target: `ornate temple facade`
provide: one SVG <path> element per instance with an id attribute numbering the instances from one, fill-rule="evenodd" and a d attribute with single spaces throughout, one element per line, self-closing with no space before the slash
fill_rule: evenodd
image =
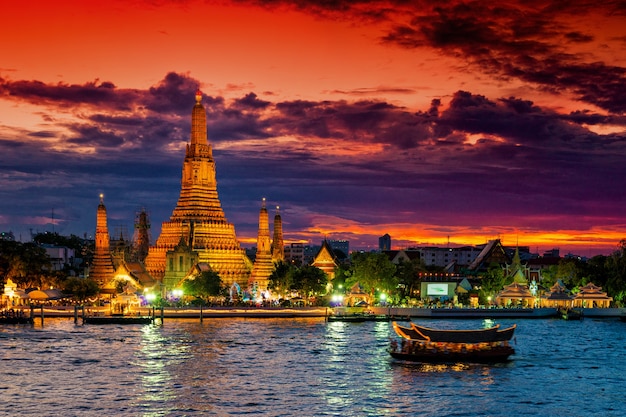
<path id="1" fill-rule="evenodd" d="M 97 209 L 97 215 L 95 239 L 95 250 L 91 268 L 90 266 L 89 277 L 97 282 L 101 287 L 108 283 L 113 278 L 115 270 L 110 249 L 110 237 L 107 224 L 107 212 L 103 200 L 103 196 L 101 193 L 100 198 L 100 202 Z"/>
<path id="2" fill-rule="evenodd" d="M 338 265 L 336 257 L 333 250 L 330 245 L 325 238 L 320 249 L 316 255 L 311 265 L 316 267 L 320 269 L 326 273 L 330 282 L 335 278 L 335 270 Z"/>
<path id="3" fill-rule="evenodd" d="M 148 271 L 154 278 L 162 282 L 166 274 L 166 260 L 168 251 L 173 251 L 182 239 L 188 246 L 190 251 L 196 251 L 199 262 L 207 262 L 213 271 L 218 273 L 224 284 L 230 286 L 235 283 L 247 283 L 252 265 L 236 237 L 234 225 L 228 222 L 223 211 L 218 197 L 215 164 L 212 153 L 212 148 L 207 139 L 206 111 L 201 102 L 202 93 L 198 91 L 192 113 L 191 140 L 186 149 L 186 154 L 183 162 L 180 197 L 170 219 L 162 223 L 161 232 L 154 246 L 150 247 L 145 263 Z"/>
<path id="4" fill-rule="evenodd" d="M 257 291 L 263 291 L 267 290 L 269 277 L 274 270 L 274 263 L 272 259 L 272 253 L 270 237 L 268 212 L 266 206 L 264 197 L 259 216 L 259 227 L 257 239 L 257 249 L 255 261 L 248 285 L 252 289 Z"/>

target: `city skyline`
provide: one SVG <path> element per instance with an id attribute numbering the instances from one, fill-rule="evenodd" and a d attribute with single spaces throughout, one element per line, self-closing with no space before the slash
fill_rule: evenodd
<path id="1" fill-rule="evenodd" d="M 554 248 L 586 256 L 612 252 L 626 235 L 624 217 L 626 57 L 625 7 L 621 2 L 510 2 L 490 5 L 483 2 L 385 1 L 169 1 L 39 2 L 6 5 L 1 22 L 0 105 L 0 228 L 26 240 L 28 230 L 94 235 L 99 194 L 103 193 L 112 234 L 120 224 L 131 230 L 135 214 L 144 207 L 150 214 L 153 243 L 176 204 L 195 91 L 201 88 L 207 113 L 208 137 L 214 152 L 220 201 L 243 246 L 255 245 L 260 203 L 266 197 L 271 217 L 280 205 L 285 241 L 317 244 L 324 238 L 349 240 L 351 249 L 376 249 L 379 237 L 388 232 L 394 247 L 455 244 L 478 245 L 499 237 L 505 246 L 522 245 L 540 252 Z"/>

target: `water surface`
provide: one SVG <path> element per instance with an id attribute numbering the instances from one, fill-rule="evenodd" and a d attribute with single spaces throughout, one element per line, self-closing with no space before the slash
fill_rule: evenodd
<path id="1" fill-rule="evenodd" d="M 497 365 L 425 365 L 394 362 L 386 352 L 390 337 L 395 337 L 390 324 L 385 322 L 352 323 L 326 322 L 322 319 L 252 319 L 166 320 L 164 326 L 105 326 L 75 325 L 72 319 L 46 319 L 44 327 L 36 320 L 35 326 L 0 326 L 0 395 L 5 406 L 0 411 L 0 415 L 43 416 L 241 416 L 549 416 L 626 416 L 626 401 L 623 394 L 626 377 L 625 322 L 607 319 L 573 322 L 554 319 L 497 321 L 504 327 L 517 322 L 513 361 Z M 471 328 L 494 324 L 480 320 L 415 320 L 427 326 L 445 328 Z"/>

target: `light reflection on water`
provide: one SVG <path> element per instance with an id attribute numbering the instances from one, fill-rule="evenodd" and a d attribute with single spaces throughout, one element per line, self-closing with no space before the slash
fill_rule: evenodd
<path id="1" fill-rule="evenodd" d="M 358 323 L 326 322 L 320 319 L 226 319 L 198 321 L 186 320 L 166 320 L 165 326 L 75 326 L 71 319 L 47 319 L 45 327 L 0 326 L 0 396 L 8 406 L 0 410 L 0 415 L 161 416 L 230 416 L 245 415 L 290 416 L 491 416 L 532 415 L 553 416 L 569 414 L 621 416 L 626 406 L 621 388 L 626 381 L 626 324 L 616 320 L 585 320 L 578 322 L 551 320 L 518 320 L 516 354 L 511 362 L 498 365 L 453 364 L 449 365 L 410 364 L 392 361 L 386 351 L 393 330 L 387 322 Z M 419 321 L 429 327 L 452 328 L 490 327 L 496 323 L 479 320 L 461 321 Z M 501 327 L 512 325 L 513 321 L 502 321 Z"/>

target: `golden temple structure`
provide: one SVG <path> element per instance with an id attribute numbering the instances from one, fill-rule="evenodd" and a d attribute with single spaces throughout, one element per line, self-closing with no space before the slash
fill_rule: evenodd
<path id="1" fill-rule="evenodd" d="M 266 291 L 268 286 L 268 278 L 274 270 L 274 263 L 272 259 L 272 252 L 270 240 L 269 219 L 264 197 L 259 216 L 259 227 L 257 239 L 257 249 L 255 261 L 248 285 L 249 287 L 258 292 Z"/>
<path id="2" fill-rule="evenodd" d="M 198 262 L 206 262 L 218 274 L 225 285 L 230 286 L 235 283 L 248 283 L 252 265 L 236 237 L 234 225 L 228 222 L 223 211 L 218 197 L 215 164 L 212 153 L 212 148 L 207 139 L 206 111 L 201 102 L 202 93 L 198 90 L 195 97 L 196 101 L 192 111 L 191 139 L 186 148 L 186 154 L 183 162 L 180 197 L 169 220 L 162 223 L 161 232 L 154 246 L 150 247 L 148 255 L 145 260 L 146 268 L 153 277 L 165 284 L 166 290 L 171 290 L 170 286 L 176 279 L 167 279 L 168 273 L 178 269 L 180 265 L 169 253 L 180 249 L 179 243 L 183 240 L 191 252 L 196 252 Z M 191 270 L 193 265 L 183 265 Z M 177 276 L 181 271 L 176 271 Z"/>
<path id="3" fill-rule="evenodd" d="M 97 209 L 97 215 L 95 239 L 95 250 L 92 263 L 89 272 L 89 277 L 95 281 L 101 286 L 107 283 L 113 278 L 114 272 L 114 268 L 112 256 L 110 250 L 110 237 L 107 224 L 107 212 L 103 200 L 103 196 L 101 193 L 100 198 L 100 202 Z"/>

